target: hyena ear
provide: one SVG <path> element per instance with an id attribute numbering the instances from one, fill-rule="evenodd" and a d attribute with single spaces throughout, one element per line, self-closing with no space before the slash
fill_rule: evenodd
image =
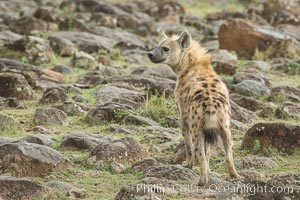
<path id="1" fill-rule="evenodd" d="M 163 39 L 167 39 L 168 37 L 165 32 L 166 31 L 162 31 Z"/>
<path id="2" fill-rule="evenodd" d="M 192 40 L 190 35 L 188 31 L 183 31 L 185 32 L 182 32 L 180 36 L 179 36 L 177 40 L 182 48 L 184 49 L 189 47 L 191 43 L 191 39 Z"/>

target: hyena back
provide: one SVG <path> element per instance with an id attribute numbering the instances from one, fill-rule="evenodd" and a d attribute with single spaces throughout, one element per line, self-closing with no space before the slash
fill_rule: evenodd
<path id="1" fill-rule="evenodd" d="M 200 185 L 204 185 L 208 182 L 209 162 L 209 156 L 210 146 L 217 141 L 217 136 L 220 135 L 225 149 L 226 164 L 231 177 L 236 178 L 239 176 L 236 171 L 234 166 L 232 149 L 233 143 L 230 128 L 230 118 L 231 110 L 228 91 L 225 85 L 220 79 L 211 66 L 210 56 L 204 48 L 200 47 L 199 43 L 192 40 L 190 35 L 186 30 L 179 36 L 167 37 L 164 33 L 164 38 L 155 49 L 148 53 L 148 56 L 153 63 L 164 63 L 169 65 L 177 74 L 177 82 L 175 92 L 175 98 L 179 117 L 180 125 L 184 139 L 187 154 L 187 158 L 183 165 L 192 169 L 196 158 L 200 164 L 200 177 L 198 183 Z"/>

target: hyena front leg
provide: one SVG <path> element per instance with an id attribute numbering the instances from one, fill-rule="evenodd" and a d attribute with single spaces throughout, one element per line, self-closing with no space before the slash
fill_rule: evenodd
<path id="1" fill-rule="evenodd" d="M 196 157 L 198 160 L 200 164 L 200 176 L 198 181 L 198 185 L 201 186 L 207 184 L 208 180 L 208 164 L 205 149 L 205 138 L 203 132 L 195 129 L 193 133 L 196 137 L 195 136 L 195 141 L 194 148 Z"/>
<path id="2" fill-rule="evenodd" d="M 228 127 L 222 127 L 221 130 L 221 136 L 223 143 L 225 151 L 225 155 L 226 163 L 229 173 L 232 178 L 236 178 L 240 177 L 237 172 L 234 165 L 233 156 L 233 150 L 232 152 L 233 143 L 232 139 L 231 132 Z"/>
<path id="3" fill-rule="evenodd" d="M 186 152 L 186 162 L 185 160 L 182 164 L 183 167 L 186 167 L 192 169 L 194 165 L 194 156 L 192 140 L 192 136 L 191 136 L 188 124 L 185 121 L 182 125 L 181 130 L 182 128 L 182 132 L 184 139 L 185 146 Z"/>

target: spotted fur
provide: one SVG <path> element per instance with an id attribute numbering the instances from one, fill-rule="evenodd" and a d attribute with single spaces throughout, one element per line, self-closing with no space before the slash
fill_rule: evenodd
<path id="1" fill-rule="evenodd" d="M 178 77 L 175 92 L 175 98 L 179 117 L 180 125 L 184 139 L 186 148 L 187 158 L 183 165 L 190 168 L 194 166 L 195 159 L 199 160 L 201 172 L 199 181 L 199 185 L 203 185 L 207 183 L 208 179 L 209 165 L 209 156 L 210 146 L 216 142 L 219 135 L 222 139 L 225 151 L 226 163 L 229 173 L 234 178 L 238 177 L 233 161 L 232 149 L 233 143 L 230 128 L 230 117 L 231 111 L 228 91 L 225 85 L 214 71 L 211 65 L 211 58 L 205 49 L 200 46 L 198 42 L 192 40 L 188 32 L 185 31 L 179 36 L 164 37 L 157 47 L 148 54 L 150 60 L 155 63 L 163 63 L 167 64 L 176 72 Z"/>

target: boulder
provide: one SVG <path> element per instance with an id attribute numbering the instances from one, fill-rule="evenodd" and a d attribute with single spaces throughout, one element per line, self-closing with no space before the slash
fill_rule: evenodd
<path id="1" fill-rule="evenodd" d="M 51 45 L 55 43 L 56 42 L 61 41 L 61 39 L 70 44 L 72 43 L 74 44 L 81 50 L 88 53 L 92 53 L 96 52 L 96 53 L 100 50 L 114 51 L 112 49 L 112 48 L 116 43 L 116 41 L 110 39 L 105 37 L 85 32 L 82 32 L 62 31 L 60 32 L 56 32 L 49 36 L 50 43 Z"/>
<path id="2" fill-rule="evenodd" d="M 156 199 L 160 200 L 161 198 L 155 192 L 151 190 L 151 186 L 147 187 L 141 187 L 141 184 L 137 184 L 135 185 L 129 185 L 123 186 L 117 194 L 114 199 L 117 200 L 124 200 L 143 199 Z"/>
<path id="3" fill-rule="evenodd" d="M 33 33 L 35 31 L 44 32 L 42 33 L 48 32 L 52 32 L 57 30 L 58 28 L 57 24 L 51 22 L 47 22 L 40 19 L 35 18 L 30 16 L 26 16 L 12 22 L 9 27 L 11 31 L 24 35 L 29 35 Z"/>
<path id="4" fill-rule="evenodd" d="M 101 82 L 102 84 L 113 83 L 126 83 L 135 87 L 144 89 L 148 91 L 153 94 L 157 94 L 156 93 L 169 95 L 174 93 L 174 91 L 176 83 L 174 80 L 159 78 L 155 78 L 151 76 L 145 76 L 131 75 L 128 75 L 124 76 L 115 76 L 109 77 L 104 80 Z"/>
<path id="5" fill-rule="evenodd" d="M 288 100 L 295 102 L 300 102 L 300 89 L 294 87 L 288 86 L 277 86 L 272 88 L 271 94 L 269 98 L 270 101 L 282 102 Z"/>
<path id="6" fill-rule="evenodd" d="M 226 63 L 234 65 L 237 64 L 237 60 L 238 60 L 236 55 L 233 54 L 224 49 L 217 49 L 217 50 L 210 52 L 212 63 Z"/>
<path id="7" fill-rule="evenodd" d="M 253 200 L 274 199 L 295 199 L 295 200 L 300 198 L 300 191 L 299 187 L 300 175 L 298 174 L 287 174 L 285 175 L 277 176 L 267 181 L 261 181 L 257 183 L 254 183 L 257 185 L 258 183 L 260 187 L 265 189 L 263 190 L 265 191 L 259 191 L 252 195 L 249 195 L 249 200 Z M 272 191 L 272 188 L 282 188 L 277 190 L 273 192 L 263 192 L 266 191 Z"/>
<path id="8" fill-rule="evenodd" d="M 232 85 L 232 87 L 236 93 L 249 96 L 258 96 L 267 95 L 271 93 L 271 90 L 265 85 L 263 83 L 252 80 L 245 80 L 237 84 Z"/>
<path id="9" fill-rule="evenodd" d="M 254 60 L 252 61 L 248 61 L 240 67 L 247 69 L 251 68 L 256 69 L 263 72 L 268 72 L 271 68 L 271 64 L 267 62 L 258 60 Z"/>
<path id="10" fill-rule="evenodd" d="M 259 82 L 267 86 L 268 88 L 271 87 L 271 84 L 269 80 L 263 75 L 259 73 L 243 72 L 239 72 L 235 74 L 233 78 L 233 83 L 236 84 L 240 83 L 245 80 L 251 80 Z"/>
<path id="11" fill-rule="evenodd" d="M 96 68 L 96 70 L 89 72 L 85 74 L 78 79 L 75 84 L 76 86 L 85 88 L 88 87 L 92 87 L 98 84 L 106 78 L 111 77 L 109 76 L 121 75 L 121 73 L 119 69 L 112 67 L 102 66 L 100 66 Z"/>
<path id="12" fill-rule="evenodd" d="M 154 166 L 150 167 L 145 170 L 145 176 L 148 177 L 153 177 L 161 179 L 176 180 L 181 180 L 193 182 L 197 181 L 197 180 L 199 177 L 196 173 L 191 170 L 187 168 L 185 168 L 179 165 L 168 165 L 166 166 Z"/>
<path id="13" fill-rule="evenodd" d="M 95 26 L 97 27 L 93 27 L 90 29 L 91 33 L 104 37 L 108 38 L 116 42 L 115 46 L 116 45 L 122 49 L 134 49 L 136 48 L 145 49 L 145 45 L 140 38 L 136 35 L 129 32 L 124 31 L 119 31 L 118 29 L 114 29 L 102 26 Z"/>
<path id="14" fill-rule="evenodd" d="M 57 106 L 54 106 L 54 108 L 55 108 L 62 111 L 68 115 L 69 116 L 71 116 L 80 115 L 85 113 L 90 109 L 88 108 L 83 105 L 76 103 L 68 101 L 67 101 L 62 104 Z"/>
<path id="15" fill-rule="evenodd" d="M 38 37 L 30 36 L 25 36 L 20 39 L 9 45 L 7 45 L 11 50 L 23 52 L 30 63 L 37 64 L 37 65 L 50 62 L 50 54 L 52 50 L 50 46 L 50 45 L 49 41 Z"/>
<path id="16" fill-rule="evenodd" d="M 73 198 L 75 199 L 80 198 L 84 198 L 86 195 L 86 191 L 85 189 L 81 189 L 72 185 L 68 183 L 57 181 L 53 181 L 49 182 L 45 185 L 49 188 L 54 189 L 61 191 L 63 191 L 67 193 L 66 196 L 67 196 L 71 199 Z"/>
<path id="17" fill-rule="evenodd" d="M 126 104 L 117 103 L 111 102 L 113 103 L 107 103 L 103 105 L 100 105 L 90 109 L 85 118 L 85 119 L 89 124 L 94 125 L 99 124 L 105 122 L 112 122 L 110 121 L 118 122 L 122 120 L 127 114 L 128 109 L 129 110 L 133 110 L 133 106 L 132 108 L 131 106 Z"/>
<path id="18" fill-rule="evenodd" d="M 160 66 L 152 67 L 138 67 L 134 68 L 131 74 L 139 75 L 150 76 L 156 77 L 169 79 L 174 80 L 176 81 L 177 77 L 176 73 L 168 66 L 166 65 L 158 65 Z"/>
<path id="19" fill-rule="evenodd" d="M 156 122 L 152 120 L 141 116 L 133 115 L 129 115 L 125 117 L 123 121 L 126 123 L 124 124 L 128 124 L 145 125 L 154 126 L 158 126 L 160 125 Z"/>
<path id="20" fill-rule="evenodd" d="M 55 171 L 65 169 L 70 166 L 70 161 L 63 156 L 62 154 L 51 148 L 46 146 L 32 143 L 22 142 L 15 143 L 10 143 L 4 144 L 0 146 L 0 153 L 1 167 L 2 173 L 10 173 L 17 177 L 28 176 L 33 177 L 37 177 L 42 176 L 52 171 Z"/>
<path id="21" fill-rule="evenodd" d="M 235 74 L 238 67 L 235 65 L 234 65 L 227 63 L 220 62 L 216 62 L 215 71 L 219 74 L 233 75 Z"/>
<path id="22" fill-rule="evenodd" d="M 279 24 L 289 24 L 300 25 L 300 15 L 299 17 L 300 4 L 299 0 L 292 0 L 288 1 L 282 0 L 268 0 L 264 2 L 263 7 L 263 12 L 262 14 L 265 19 L 269 22 L 274 25 Z"/>
<path id="23" fill-rule="evenodd" d="M 41 98 L 39 102 L 41 104 L 53 104 L 61 102 L 63 102 L 67 101 L 68 97 L 66 92 L 63 88 L 59 87 L 52 87 L 54 88 L 50 88 L 46 89 Z"/>
<path id="24" fill-rule="evenodd" d="M 55 108 L 47 107 L 49 108 L 41 108 L 37 109 L 35 114 L 34 117 L 34 121 L 36 125 L 61 125 L 65 126 L 68 125 L 68 118 L 66 114 L 62 111 Z"/>
<path id="25" fill-rule="evenodd" d="M 275 110 L 275 116 L 280 119 L 300 119 L 300 105 L 298 104 L 286 101 L 287 102 L 283 102 L 282 105 Z"/>
<path id="26" fill-rule="evenodd" d="M 4 31 L 0 31 L 0 47 L 11 44 L 18 40 L 22 38 L 22 35 L 6 30 Z"/>
<path id="27" fill-rule="evenodd" d="M 51 69 L 54 71 L 64 74 L 70 74 L 74 71 L 73 70 L 71 67 L 61 64 L 57 65 L 56 65 Z"/>
<path id="28" fill-rule="evenodd" d="M 230 102 L 231 106 L 232 116 L 231 114 L 232 119 L 242 122 L 248 122 L 248 123 L 252 121 L 256 118 L 258 118 L 257 114 L 256 113 L 241 107 L 237 104 L 231 100 Z"/>
<path id="29" fill-rule="evenodd" d="M 253 97 L 249 97 L 236 94 L 232 94 L 230 97 L 231 101 L 232 100 L 240 106 L 254 112 L 258 112 L 258 115 L 262 117 L 269 117 L 273 115 L 274 114 L 275 106 L 273 103 L 269 102 L 270 103 L 265 103 L 255 99 Z"/>
<path id="30" fill-rule="evenodd" d="M 50 147 L 56 143 L 56 142 L 51 136 L 43 134 L 32 134 L 34 135 L 27 136 L 21 139 L 21 141 L 24 141 L 29 143 L 33 143 L 41 145 L 49 146 Z"/>
<path id="31" fill-rule="evenodd" d="M 18 73 L 0 73 L 0 96 L 7 97 L 15 97 L 20 100 L 32 100 L 33 98 L 33 93 L 32 89 L 23 75 Z"/>
<path id="32" fill-rule="evenodd" d="M 265 157 L 247 157 L 245 158 L 239 159 L 235 159 L 235 163 L 236 167 L 243 169 L 247 168 L 264 169 L 270 169 L 278 167 L 278 165 L 272 159 Z"/>
<path id="33" fill-rule="evenodd" d="M 146 98 L 146 96 L 144 93 L 136 91 L 118 87 L 111 85 L 105 85 L 100 87 L 96 94 L 97 96 L 97 101 L 98 105 L 104 105 L 104 104 L 113 102 L 120 103 L 128 104 L 133 106 L 136 107 L 140 105 L 145 102 Z"/>
<path id="34" fill-rule="evenodd" d="M 158 162 L 155 158 L 149 157 L 150 158 L 146 158 L 137 162 L 133 164 L 129 170 L 129 171 L 133 172 L 137 170 L 141 171 L 145 171 L 148 167 L 155 166 L 159 165 L 158 164 Z"/>
<path id="35" fill-rule="evenodd" d="M 58 13 L 58 9 L 57 11 L 54 7 L 48 6 L 42 6 L 38 8 L 37 8 L 33 14 L 34 17 L 45 21 L 52 22 L 56 22 L 57 15 Z"/>
<path id="36" fill-rule="evenodd" d="M 267 148 L 271 147 L 276 148 L 279 150 L 284 151 L 289 153 L 291 152 L 300 145 L 300 138 L 299 140 L 300 132 L 300 126 L 295 126 L 282 123 L 259 123 L 254 125 L 253 125 L 247 132 L 244 138 L 243 137 L 242 147 L 245 148 L 251 148 L 255 145 L 256 141 L 259 141 L 260 146 L 263 148 Z"/>
<path id="37" fill-rule="evenodd" d="M 246 21 L 242 19 L 229 19 L 220 27 L 218 35 L 220 47 L 220 49 L 226 49 L 230 51 L 234 51 L 240 56 L 246 58 L 252 58 L 257 52 L 257 50 L 263 52 L 266 58 L 279 57 L 291 58 L 296 57 L 300 54 L 300 47 L 299 43 L 295 39 L 291 38 L 284 34 L 271 27 L 259 26 Z"/>
<path id="38" fill-rule="evenodd" d="M 48 189 L 40 183 L 26 178 L 20 178 L 8 176 L 0 176 L 0 198 L 4 200 L 12 200 L 21 199 L 32 200 L 37 198 L 44 193 L 48 193 Z"/>
<path id="39" fill-rule="evenodd" d="M 149 153 L 146 147 L 137 142 L 136 140 L 130 137 L 126 137 L 121 139 L 110 141 L 112 142 L 104 143 L 100 144 L 93 149 L 89 156 L 88 161 L 89 163 L 100 164 L 115 162 L 123 164 L 124 163 L 133 163 L 144 158 L 149 157 Z"/>
<path id="40" fill-rule="evenodd" d="M 61 148 L 65 148 L 75 150 L 91 150 L 95 148 L 98 145 L 102 143 L 106 143 L 112 141 L 113 139 L 114 138 L 99 136 L 101 135 L 96 135 L 87 133 L 77 132 L 72 132 L 74 133 L 67 134 L 63 136 L 61 145 L 60 146 Z"/>

